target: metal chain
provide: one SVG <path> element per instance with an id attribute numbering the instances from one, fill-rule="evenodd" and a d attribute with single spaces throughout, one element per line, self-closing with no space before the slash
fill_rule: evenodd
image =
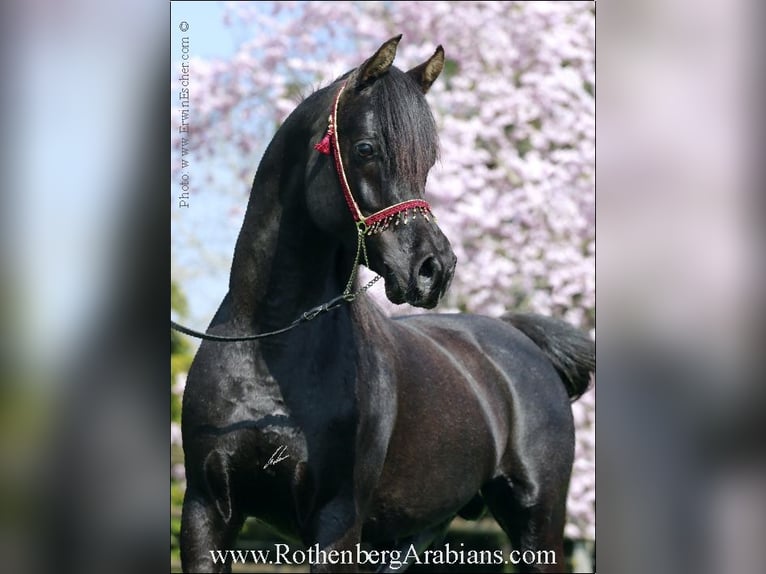
<path id="1" fill-rule="evenodd" d="M 363 260 L 365 266 L 370 267 L 366 246 L 364 239 L 368 231 L 367 225 L 361 221 L 357 223 L 357 247 L 351 274 L 343 292 L 343 297 L 348 301 L 353 301 L 355 297 L 367 291 L 381 277 L 378 275 L 366 285 L 355 292 L 351 293 L 354 281 L 357 277 L 359 268 Z"/>
<path id="2" fill-rule="evenodd" d="M 367 284 L 363 286 L 353 293 L 344 294 L 343 297 L 346 301 L 350 302 L 354 300 L 358 296 L 363 294 L 373 286 L 377 281 L 381 279 L 381 275 L 377 275 L 371 279 Z"/>

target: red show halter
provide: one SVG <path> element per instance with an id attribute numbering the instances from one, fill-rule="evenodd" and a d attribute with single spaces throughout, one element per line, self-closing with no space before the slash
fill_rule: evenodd
<path id="1" fill-rule="evenodd" d="M 340 97 L 345 87 L 345 83 L 338 92 L 335 98 L 333 109 L 328 121 L 328 129 L 321 141 L 313 147 L 322 154 L 329 155 L 332 151 L 344 196 L 354 220 L 361 231 L 368 235 L 381 232 L 389 228 L 392 223 L 396 226 L 401 222 L 407 224 L 409 219 L 414 219 L 419 212 L 428 222 L 429 216 L 434 218 L 429 203 L 422 199 L 408 200 L 383 209 L 369 216 L 365 217 L 352 195 L 346 176 L 342 161 L 339 143 L 337 116 Z"/>

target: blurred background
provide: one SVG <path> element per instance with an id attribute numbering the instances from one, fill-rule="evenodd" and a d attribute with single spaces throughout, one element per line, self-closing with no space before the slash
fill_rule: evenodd
<path id="1" fill-rule="evenodd" d="M 753 572 L 766 563 L 762 534 L 766 529 L 760 348 L 763 338 L 763 215 L 757 169 L 764 149 L 755 129 L 761 117 L 762 66 L 756 66 L 759 2 L 736 0 L 590 3 L 344 3 L 237 5 L 162 3 L 34 0 L 3 5 L 2 148 L 0 335 L 0 552 L 8 571 L 150 571 L 174 568 L 175 510 L 184 485 L 177 429 L 172 423 L 194 343 L 167 335 L 168 314 L 203 329 L 225 289 L 228 264 L 253 172 L 276 126 L 303 96 L 350 68 L 391 35 L 405 33 L 396 63 L 403 68 L 423 60 L 442 42 L 449 63 L 428 97 L 441 131 L 441 159 L 429 178 L 428 197 L 460 257 L 458 276 L 440 311 L 459 309 L 495 315 L 507 308 L 527 308 L 564 317 L 597 337 L 597 389 L 576 403 L 578 460 L 570 494 L 568 535 L 576 562 L 611 572 Z M 191 63 L 190 206 L 179 208 L 180 158 L 167 150 L 178 150 L 179 78 L 184 36 Z M 598 395 L 598 503 L 594 519 L 594 396 Z M 590 552 L 599 533 L 595 564 Z M 190 26 L 182 37 L 179 18 Z"/>

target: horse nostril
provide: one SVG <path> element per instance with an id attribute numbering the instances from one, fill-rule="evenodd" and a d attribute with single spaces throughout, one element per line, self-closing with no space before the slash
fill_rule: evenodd
<path id="1" fill-rule="evenodd" d="M 440 269 L 439 263 L 437 261 L 434 256 L 430 256 L 424 260 L 420 267 L 418 274 L 419 279 L 432 280 L 436 276 Z"/>

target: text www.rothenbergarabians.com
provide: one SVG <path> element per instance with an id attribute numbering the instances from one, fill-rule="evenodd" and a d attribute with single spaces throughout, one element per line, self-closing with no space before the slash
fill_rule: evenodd
<path id="1" fill-rule="evenodd" d="M 180 190 L 177 197 L 177 204 L 179 208 L 188 208 L 190 204 L 190 179 L 188 170 L 189 166 L 187 155 L 189 151 L 190 100 L 190 40 L 188 35 L 181 37 L 180 43 L 181 55 L 180 74 L 178 78 L 179 84 L 178 98 L 179 102 L 180 122 L 178 129 L 180 136 L 181 170 L 179 182 Z M 179 25 L 179 29 L 183 32 L 189 31 L 189 24 L 183 20 Z"/>
<path id="2" fill-rule="evenodd" d="M 555 550 L 522 551 L 512 550 L 507 555 L 501 550 L 466 550 L 461 542 L 459 549 L 453 549 L 448 542 L 444 547 L 418 552 L 414 544 L 405 550 L 381 550 L 363 549 L 358 543 L 353 550 L 323 550 L 317 543 L 305 550 L 291 550 L 287 544 L 275 544 L 274 550 L 211 550 L 210 554 L 214 564 L 243 564 L 247 563 L 277 565 L 365 565 L 376 566 L 386 564 L 395 571 L 409 564 L 446 565 L 458 564 L 477 565 L 523 564 L 528 565 L 557 565 Z"/>

